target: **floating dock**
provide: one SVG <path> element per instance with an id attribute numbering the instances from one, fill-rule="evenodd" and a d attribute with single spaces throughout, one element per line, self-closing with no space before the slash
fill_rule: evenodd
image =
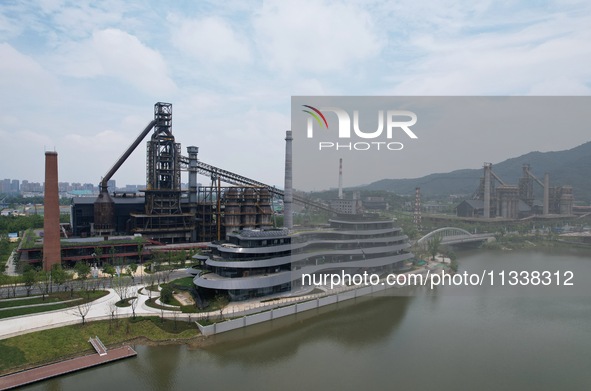
<path id="1" fill-rule="evenodd" d="M 0 377 L 0 390 L 6 390 L 44 380 L 96 366 L 123 359 L 136 356 L 137 352 L 129 346 L 125 346 L 106 351 L 103 344 L 96 337 L 91 343 L 97 351 L 97 354 L 92 354 L 38 367 L 8 375 Z"/>

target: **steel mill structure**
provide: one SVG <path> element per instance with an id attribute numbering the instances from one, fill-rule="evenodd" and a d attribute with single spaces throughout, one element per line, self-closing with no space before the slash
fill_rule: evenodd
<path id="1" fill-rule="evenodd" d="M 522 175 L 517 185 L 511 185 L 506 183 L 493 171 L 491 163 L 484 163 L 483 170 L 483 175 L 480 179 L 480 185 L 472 200 L 462 202 L 456 209 L 459 217 L 482 217 L 486 219 L 498 217 L 508 219 L 514 219 L 523 218 L 535 215 L 543 216 L 560 215 L 572 215 L 574 199 L 571 186 L 567 185 L 551 187 L 549 174 L 545 173 L 542 181 L 533 174 L 529 164 L 523 164 L 522 169 Z M 534 205 L 534 187 L 537 183 L 542 190 L 542 206 Z"/>
<path id="2" fill-rule="evenodd" d="M 154 117 L 99 182 L 100 192 L 91 207 L 89 199 L 75 198 L 72 207 L 72 227 L 74 235 L 105 237 L 128 234 L 140 234 L 147 239 L 161 243 L 175 243 L 206 242 L 225 239 L 231 232 L 248 228 L 266 228 L 274 226 L 272 203 L 272 197 L 281 197 L 284 201 L 284 225 L 290 229 L 292 225 L 292 203 L 296 202 L 314 208 L 331 211 L 329 206 L 313 202 L 294 195 L 291 186 L 292 177 L 291 158 L 291 131 L 286 131 L 285 191 L 266 184 L 205 163 L 198 160 L 198 146 L 187 146 L 187 156 L 181 155 L 181 145 L 175 141 L 172 128 L 172 104 L 159 102 L 154 105 Z M 151 136 L 147 142 L 146 175 L 146 187 L 143 191 L 144 197 L 116 192 L 108 187 L 108 182 L 117 171 L 150 132 Z M 197 180 L 198 173 L 211 179 L 211 186 L 199 186 Z M 181 171 L 188 171 L 188 190 L 181 190 Z"/>

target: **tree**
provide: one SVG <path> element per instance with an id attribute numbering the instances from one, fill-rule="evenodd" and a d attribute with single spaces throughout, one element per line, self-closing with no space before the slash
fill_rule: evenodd
<path id="1" fill-rule="evenodd" d="M 438 254 L 440 246 L 442 240 L 441 237 L 437 236 L 430 239 L 427 244 L 427 249 L 432 258 L 430 259 L 434 260 L 436 255 Z"/>
<path id="2" fill-rule="evenodd" d="M 38 272 L 36 272 L 37 276 L 35 283 L 36 283 L 39 288 L 40 293 L 41 292 L 43 300 L 45 300 L 46 295 L 48 295 L 51 291 L 51 283 L 52 285 L 51 278 L 52 280 L 51 272 L 47 272 L 47 271 L 42 270 Z"/>
<path id="3" fill-rule="evenodd" d="M 450 269 L 455 273 L 457 273 L 459 267 L 458 263 L 456 259 L 451 259 L 450 265 Z"/>
<path id="4" fill-rule="evenodd" d="M 154 251 L 152 256 L 153 262 L 155 269 L 155 271 L 161 271 L 167 259 L 167 254 L 166 254 L 162 251 Z"/>
<path id="5" fill-rule="evenodd" d="M 163 254 L 163 256 L 167 256 L 168 260 L 168 265 L 164 271 L 164 281 L 165 283 L 169 281 L 170 281 L 171 274 L 176 270 L 178 256 L 178 252 L 168 252 L 168 254 L 167 255 Z"/>
<path id="6" fill-rule="evenodd" d="M 10 293 L 10 288 L 8 284 L 9 280 L 8 276 L 4 274 L 4 271 L 3 271 L 1 272 L 0 273 L 0 298 L 1 298 L 3 294 L 3 290 L 6 289 L 7 294 L 7 298 L 9 297 Z M 6 288 L 5 286 L 6 284 Z"/>
<path id="7" fill-rule="evenodd" d="M 187 255 L 185 251 L 183 250 L 181 250 L 175 253 L 175 263 L 176 269 L 181 269 L 185 268 Z"/>
<path id="8" fill-rule="evenodd" d="M 77 278 L 83 281 L 87 279 L 91 271 L 90 267 L 87 263 L 83 261 L 80 261 L 76 263 L 74 268 L 76 272 L 77 276 Z"/>
<path id="9" fill-rule="evenodd" d="M 106 309 L 108 315 L 110 315 L 109 326 L 109 331 L 111 331 L 112 325 L 116 318 L 118 308 L 115 301 L 110 301 Z"/>
<path id="10" fill-rule="evenodd" d="M 160 295 L 160 301 L 167 304 L 171 303 L 173 296 L 173 289 L 168 285 L 164 285 L 161 290 Z"/>
<path id="11" fill-rule="evenodd" d="M 13 298 L 14 297 L 16 297 L 16 292 L 20 282 L 19 279 L 13 278 L 11 281 L 10 288 L 8 296 L 10 295 L 10 291 L 12 291 Z"/>
<path id="12" fill-rule="evenodd" d="M 103 253 L 103 248 L 98 246 L 94 248 L 94 252 L 93 255 L 95 259 L 96 262 L 99 263 L 102 255 Z M 98 266 L 98 263 L 97 265 L 94 266 Z"/>
<path id="13" fill-rule="evenodd" d="M 148 288 L 150 289 L 147 289 L 149 293 L 149 297 L 151 300 L 152 290 L 151 288 L 153 287 L 156 280 L 156 275 L 155 277 L 154 273 L 151 273 L 147 275 L 148 283 Z"/>
<path id="14" fill-rule="evenodd" d="M 2 298 L 2 294 L 4 289 L 4 285 L 5 285 L 8 279 L 6 275 L 5 273 L 4 275 L 4 270 L 2 270 L 2 271 L 0 274 L 0 298 Z M 8 294 L 10 294 L 10 291 L 7 289 Z M 8 298 L 8 295 L 5 296 Z"/>
<path id="15" fill-rule="evenodd" d="M 93 291 L 91 292 L 94 292 L 99 288 L 101 284 L 101 280 L 104 281 L 105 279 L 91 278 L 85 286 L 89 287 L 84 289 L 89 289 Z"/>
<path id="16" fill-rule="evenodd" d="M 136 239 L 138 243 L 137 245 L 137 249 L 138 259 L 141 265 L 143 262 L 143 253 L 144 245 L 141 238 L 138 238 Z"/>
<path id="17" fill-rule="evenodd" d="M 129 301 L 132 311 L 132 316 L 134 320 L 136 318 L 136 314 L 135 311 L 139 303 L 139 299 L 137 296 L 132 298 Z"/>
<path id="18" fill-rule="evenodd" d="M 166 256 L 163 252 L 153 252 L 152 255 L 152 268 L 153 274 L 156 280 L 158 285 L 160 285 L 161 281 L 161 279 L 162 281 L 164 276 L 162 271 L 161 271 L 163 266 L 163 262 Z"/>
<path id="19" fill-rule="evenodd" d="M 130 282 L 128 278 L 124 277 L 119 277 L 113 280 L 113 282 L 112 287 L 117 295 L 119 296 L 120 302 L 124 301 L 128 297 L 130 288 Z"/>
<path id="20" fill-rule="evenodd" d="M 23 284 L 26 290 L 26 295 L 29 297 L 33 287 L 37 281 L 37 273 L 35 269 L 29 265 L 28 264 L 23 273 Z"/>
<path id="21" fill-rule="evenodd" d="M 179 316 L 181 312 L 180 308 L 175 307 L 175 308 L 172 309 L 173 321 L 173 325 L 175 332 L 177 329 L 177 324 L 178 316 Z"/>
<path id="22" fill-rule="evenodd" d="M 126 268 L 126 270 L 129 274 L 132 280 L 132 284 L 134 281 L 134 275 L 137 271 L 138 267 L 138 265 L 134 263 L 130 263 Z"/>
<path id="23" fill-rule="evenodd" d="M 103 266 L 103 273 L 105 274 L 109 274 L 111 279 L 112 278 L 116 272 L 115 268 L 111 265 L 109 264 L 107 264 Z"/>
<path id="24" fill-rule="evenodd" d="M 76 316 L 81 318 L 83 326 L 85 323 L 85 319 L 93 305 L 93 301 L 87 301 L 89 302 L 82 303 L 77 305 L 73 311 L 72 314 Z"/>
<path id="25" fill-rule="evenodd" d="M 213 306 L 217 307 L 219 311 L 219 319 L 222 320 L 223 318 L 223 311 L 225 307 L 229 302 L 228 297 L 223 295 L 217 295 L 214 300 L 213 302 Z"/>
<path id="26" fill-rule="evenodd" d="M 52 282 L 56 284 L 57 286 L 57 290 L 59 291 L 61 285 L 63 285 L 67 281 L 69 276 L 67 272 L 64 270 L 60 264 L 56 264 L 52 266 L 51 275 Z"/>

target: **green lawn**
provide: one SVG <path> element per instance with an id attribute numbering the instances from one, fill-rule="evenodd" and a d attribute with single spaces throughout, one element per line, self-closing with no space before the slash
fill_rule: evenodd
<path id="1" fill-rule="evenodd" d="M 159 309 L 163 309 L 166 311 L 170 311 L 176 309 L 174 308 L 160 305 L 155 302 L 158 298 L 159 297 L 155 297 L 150 299 L 149 299 L 145 302 L 147 306 L 152 308 Z M 180 304 L 174 297 L 168 305 L 177 306 L 176 310 L 180 309 L 181 305 Z"/>
<path id="2" fill-rule="evenodd" d="M 0 311 L 0 319 L 8 318 L 13 317 L 32 314 L 51 311 L 68 308 L 68 304 L 73 305 L 79 303 L 81 301 L 75 301 L 77 302 L 67 303 L 53 304 L 45 306 L 40 307 L 36 307 L 16 308 L 4 311 Z"/>
<path id="3" fill-rule="evenodd" d="M 21 299 L 17 300 L 11 299 L 4 299 L 0 300 L 0 309 L 5 308 L 19 307 L 20 306 L 41 304 L 54 303 L 59 301 L 63 301 L 63 299 L 56 297 L 48 297 L 46 296 L 44 301 L 40 296 L 39 298 Z"/>
<path id="4" fill-rule="evenodd" d="M 174 280 L 169 283 L 173 288 L 176 287 L 190 289 L 194 287 L 193 281 L 193 277 L 185 277 L 178 279 Z"/>
<path id="5" fill-rule="evenodd" d="M 131 303 L 130 302 L 135 299 L 137 299 L 137 296 L 132 296 L 134 297 L 130 297 L 123 300 L 118 301 L 114 304 L 118 307 L 131 307 Z"/>
<path id="6" fill-rule="evenodd" d="M 136 319 L 128 318 L 94 322 L 41 331 L 11 338 L 4 340 L 0 340 L 0 373 L 6 373 L 23 366 L 43 364 L 67 357 L 93 351 L 88 341 L 90 337 L 98 336 L 106 346 L 118 344 L 139 337 L 145 337 L 152 341 L 164 341 L 174 339 L 188 339 L 197 336 L 199 332 L 195 324 L 181 321 L 165 320 L 163 321 L 157 317 L 137 317 Z"/>
<path id="7" fill-rule="evenodd" d="M 97 290 L 93 292 L 91 291 L 86 292 L 82 291 L 73 292 L 73 296 L 68 292 L 63 292 L 56 294 L 52 294 L 52 298 L 56 298 L 60 301 L 65 300 L 69 300 L 77 298 L 81 298 L 83 300 L 78 300 L 66 303 L 52 304 L 42 306 L 22 308 L 13 308 L 0 311 L 0 319 L 24 315 L 39 313 L 62 309 L 75 306 L 89 301 L 93 301 L 107 295 L 108 291 Z M 19 301 L 21 300 L 12 302 L 21 302 L 26 300 Z M 26 305 L 25 303 L 20 305 Z"/>

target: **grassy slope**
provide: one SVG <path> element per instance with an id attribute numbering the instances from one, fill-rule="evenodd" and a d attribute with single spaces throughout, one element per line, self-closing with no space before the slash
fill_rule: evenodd
<path id="1" fill-rule="evenodd" d="M 178 321 L 175 329 L 174 321 L 167 320 L 162 323 L 158 318 L 139 318 L 135 319 L 122 319 L 116 320 L 110 325 L 110 321 L 101 321 L 88 323 L 84 326 L 80 324 L 54 329 L 46 330 L 15 337 L 0 341 L 0 373 L 7 372 L 11 369 L 28 365 L 37 365 L 57 360 L 68 356 L 77 355 L 86 351 L 90 353 L 92 348 L 88 341 L 91 336 L 98 335 L 106 346 L 117 344 L 140 337 L 145 337 L 152 341 L 163 341 L 173 339 L 188 339 L 196 336 L 200 333 L 193 323 Z"/>

